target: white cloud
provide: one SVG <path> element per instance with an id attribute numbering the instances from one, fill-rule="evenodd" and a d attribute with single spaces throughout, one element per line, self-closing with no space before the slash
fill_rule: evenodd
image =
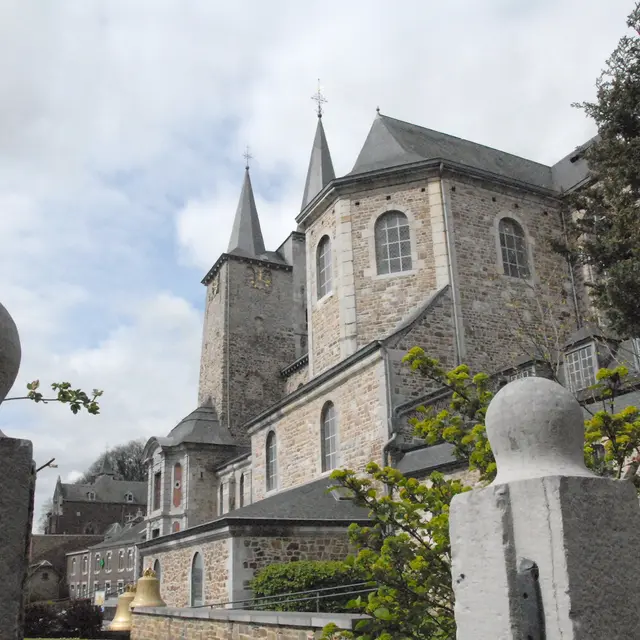
<path id="1" fill-rule="evenodd" d="M 274 250 L 295 226 L 315 124 L 311 97 L 319 76 L 329 100 L 324 121 L 337 174 L 349 172 L 379 105 L 383 113 L 547 162 L 554 162 L 593 133 L 591 125 L 569 103 L 593 97 L 595 76 L 623 31 L 631 0 L 541 0 L 530 4 L 507 1 L 432 3 L 408 0 L 400 5 L 380 0 L 310 3 L 292 1 L 217 3 L 206 0 L 97 0 L 90 2 L 26 0 L 0 4 L 0 296 L 20 327 L 24 356 L 18 387 L 35 377 L 48 382 L 67 378 L 77 386 L 105 389 L 102 416 L 74 416 L 64 407 L 7 404 L 0 409 L 0 427 L 7 433 L 33 438 L 38 461 L 56 455 L 62 477 L 86 468 L 104 448 L 132 438 L 166 433 L 196 402 L 203 291 L 198 281 L 227 245 L 242 180 L 242 150 L 251 145 L 253 182 L 267 247 Z M 44 469 L 38 482 L 38 503 L 52 490 L 56 471 Z"/>

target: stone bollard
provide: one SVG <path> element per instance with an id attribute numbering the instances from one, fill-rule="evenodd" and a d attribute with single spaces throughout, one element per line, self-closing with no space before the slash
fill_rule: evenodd
<path id="1" fill-rule="evenodd" d="M 495 481 L 487 487 L 456 496 L 451 505 L 450 526 L 457 640 L 640 640 L 640 506 L 632 483 L 597 477 L 585 467 L 583 458 L 584 424 L 582 409 L 572 395 L 561 386 L 544 378 L 528 378 L 507 384 L 492 400 L 486 415 L 487 433 L 499 468 Z"/>
<path id="2" fill-rule="evenodd" d="M 0 640 L 23 640 L 25 592 L 32 521 L 35 483 L 35 467 L 33 461 L 32 443 L 27 440 L 8 438 L 0 431 L 0 459 L 2 466 L 0 477 Z M 0 403 L 4 400 L 18 375 L 21 353 L 18 331 L 11 317 L 0 303 Z"/>

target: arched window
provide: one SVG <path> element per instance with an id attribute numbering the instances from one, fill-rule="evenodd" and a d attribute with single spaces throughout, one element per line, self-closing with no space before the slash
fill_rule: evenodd
<path id="1" fill-rule="evenodd" d="M 133 550 L 129 549 L 127 553 L 127 568 L 128 570 L 132 570 L 134 566 L 133 557 Z"/>
<path id="2" fill-rule="evenodd" d="M 122 571 L 125 569 L 124 550 L 120 550 L 119 552 L 118 559 L 118 571 Z"/>
<path id="3" fill-rule="evenodd" d="M 335 408 L 332 402 L 328 402 L 323 409 L 321 419 L 321 442 L 322 464 L 322 471 L 327 471 L 335 468 L 337 464 L 337 420 Z"/>
<path id="4" fill-rule="evenodd" d="M 134 498 L 133 494 L 131 492 L 127 492 L 125 495 L 125 501 L 129 503 L 133 502 Z"/>
<path id="5" fill-rule="evenodd" d="M 203 595 L 203 563 L 201 554 L 197 551 L 192 559 L 191 576 L 191 607 L 204 606 Z"/>
<path id="6" fill-rule="evenodd" d="M 526 240 L 524 230 L 518 222 L 510 218 L 502 218 L 499 223 L 499 235 L 502 261 L 504 274 L 512 277 L 521 278 L 528 278 L 530 274 L 527 251 Z"/>
<path id="7" fill-rule="evenodd" d="M 85 495 L 87 495 L 87 499 L 91 501 L 95 500 L 95 492 L 91 491 L 90 491 Z"/>
<path id="8" fill-rule="evenodd" d="M 316 265 L 317 271 L 317 298 L 320 299 L 332 291 L 332 275 L 331 252 L 331 244 L 328 236 L 324 236 L 318 245 L 317 250 L 317 261 Z"/>
<path id="9" fill-rule="evenodd" d="M 386 274 L 412 270 L 412 264 L 409 222 L 404 214 L 398 211 L 390 211 L 380 215 L 375 224 L 375 246 L 377 270 L 378 274 Z"/>
<path id="10" fill-rule="evenodd" d="M 271 431 L 267 436 L 266 447 L 266 487 L 267 491 L 275 489 L 277 485 L 277 445 L 275 432 Z"/>
<path id="11" fill-rule="evenodd" d="M 173 507 L 180 507 L 182 500 L 182 468 L 180 463 L 176 463 L 174 466 L 174 470 L 173 499 Z"/>
<path id="12" fill-rule="evenodd" d="M 71 574 L 74 575 L 75 575 L 76 571 L 76 558 L 73 558 L 71 564 Z"/>
<path id="13" fill-rule="evenodd" d="M 244 496 L 245 486 L 245 475 L 244 473 L 240 475 L 239 488 L 239 494 L 240 506 L 241 508 L 246 505 L 245 504 Z"/>
<path id="14" fill-rule="evenodd" d="M 161 581 L 161 567 L 160 560 L 156 559 L 153 565 L 153 570 L 155 574 L 155 575 L 159 582 Z"/>

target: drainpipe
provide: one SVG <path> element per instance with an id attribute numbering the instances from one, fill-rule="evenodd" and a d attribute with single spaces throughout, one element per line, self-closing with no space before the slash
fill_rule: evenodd
<path id="1" fill-rule="evenodd" d="M 573 267 L 569 260 L 567 260 L 569 268 L 569 272 L 572 291 L 572 296 L 577 329 L 580 329 L 582 325 L 577 297 Z M 560 214 L 565 242 L 568 242 L 566 223 L 564 212 L 561 207 Z"/>
<path id="2" fill-rule="evenodd" d="M 439 166 L 440 187 L 447 252 L 448 273 L 451 291 L 454 320 L 455 348 L 455 364 L 459 366 L 462 362 L 462 355 L 461 330 L 459 324 L 458 293 L 457 283 L 454 277 L 454 273 L 452 261 L 452 240 L 449 225 L 449 215 L 443 177 L 444 164 L 442 161 Z"/>
<path id="3" fill-rule="evenodd" d="M 387 410 L 387 428 L 390 436 L 383 446 L 382 453 L 382 462 L 383 466 L 390 466 L 390 451 L 398 436 L 393 420 L 393 402 L 391 390 L 391 375 L 389 355 L 384 343 L 381 340 L 379 343 L 382 354 L 385 374 L 385 381 L 387 400 L 386 398 Z M 391 491 L 386 487 L 386 494 L 391 496 Z"/>

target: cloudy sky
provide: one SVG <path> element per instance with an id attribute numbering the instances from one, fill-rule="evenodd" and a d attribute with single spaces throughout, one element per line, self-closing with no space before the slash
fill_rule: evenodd
<path id="1" fill-rule="evenodd" d="M 633 0 L 499 0 L 438 2 L 365 0 L 306 2 L 283 0 L 224 3 L 213 0 L 6 0 L 0 4 L 0 299 L 17 321 L 24 349 L 20 375 L 11 395 L 19 395 L 26 382 L 38 378 L 45 384 L 65 379 L 85 389 L 104 389 L 101 416 L 74 415 L 65 407 L 11 401 L 0 408 L 0 427 L 8 435 L 32 439 L 38 464 L 55 456 L 60 468 L 39 473 L 36 509 L 52 493 L 58 472 L 65 481 L 82 471 L 106 448 L 133 438 L 164 434 L 195 407 L 204 291 L 199 281 L 226 246 L 242 180 L 244 145 L 251 146 L 253 183 L 268 249 L 274 249 L 295 226 L 315 124 L 313 95 L 319 76 L 328 101 L 324 121 L 338 176 L 350 170 L 379 105 L 383 113 L 548 163 L 554 162 L 595 133 L 593 127 L 570 103 L 594 97 L 594 80 L 624 29 Z"/>

